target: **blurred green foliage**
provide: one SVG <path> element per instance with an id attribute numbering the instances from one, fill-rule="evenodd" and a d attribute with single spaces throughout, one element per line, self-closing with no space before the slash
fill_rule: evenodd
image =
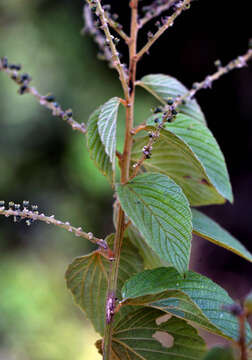
<path id="1" fill-rule="evenodd" d="M 86 253 L 92 249 L 86 242 L 59 229 L 43 224 L 34 224 L 31 228 L 27 228 L 24 223 L 14 225 L 10 219 L 0 218 L 0 281 L 1 285 L 0 306 L 0 359 L 37 360 L 91 359 L 100 358 L 92 344 L 98 335 L 89 328 L 84 315 L 76 308 L 64 282 L 64 270 L 73 257 Z M 81 134 L 75 133 L 59 119 L 52 116 L 49 111 L 38 104 L 35 99 L 28 95 L 18 96 L 16 85 L 9 80 L 6 75 L 0 73 L 0 198 L 9 201 L 20 202 L 25 199 L 37 204 L 41 212 L 49 215 L 54 214 L 59 219 L 93 232 L 98 236 L 104 236 L 113 231 L 112 216 L 112 192 L 106 180 L 90 161 L 84 138 Z M 0 0 L 0 56 L 6 55 L 10 62 L 23 64 L 23 72 L 28 72 L 34 79 L 32 83 L 42 95 L 52 91 L 58 101 L 65 109 L 72 107 L 76 120 L 87 122 L 89 114 L 98 106 L 110 98 L 122 94 L 116 72 L 107 68 L 106 64 L 98 61 L 96 57 L 97 50 L 91 39 L 80 35 L 82 25 L 82 2 L 34 0 Z M 139 98 L 136 108 L 136 118 L 138 122 L 148 116 L 153 100 L 139 89 Z M 119 149 L 122 145 L 124 110 L 121 110 L 119 122 Z"/>

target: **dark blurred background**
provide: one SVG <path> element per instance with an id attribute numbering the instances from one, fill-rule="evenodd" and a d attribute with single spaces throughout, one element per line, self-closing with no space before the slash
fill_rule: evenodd
<path id="1" fill-rule="evenodd" d="M 45 224 L 34 224 L 29 228 L 22 224 L 13 224 L 10 219 L 0 218 L 0 360 L 48 360 L 73 359 L 78 360 L 99 358 L 92 344 L 99 336 L 92 331 L 85 317 L 74 305 L 64 283 L 64 270 L 73 257 L 87 253 L 90 249 L 89 244 L 61 230 Z M 30 95 L 18 96 L 16 85 L 9 80 L 5 74 L 0 72 L 0 199 L 18 202 L 27 199 L 39 206 L 40 211 L 94 232 L 99 236 L 103 236 L 113 230 L 111 215 L 112 193 L 106 181 L 90 161 L 83 136 L 71 131 L 70 127 L 44 109 Z M 83 26 L 82 13 L 83 1 L 57 0 L 0 0 L 0 56 L 6 55 L 10 62 L 23 64 L 23 69 L 33 77 L 33 85 L 43 94 L 52 91 L 64 108 L 72 107 L 76 120 L 86 122 L 91 111 L 111 97 L 121 93 L 117 74 L 96 58 L 97 48 L 90 38 L 81 36 L 80 31 Z M 150 73 L 165 73 L 176 77 L 188 87 L 195 81 L 199 81 L 215 70 L 213 62 L 219 58 L 225 63 L 246 51 L 248 40 L 251 36 L 251 14 L 242 6 L 217 0 L 207 1 L 200 0 L 194 2 L 191 9 L 183 14 L 173 26 L 140 62 L 138 77 Z M 204 211 L 231 232 L 251 251 L 252 219 L 252 166 L 251 162 L 252 112 L 252 66 L 230 73 L 213 85 L 213 89 L 200 92 L 197 98 L 206 116 L 209 125 L 221 147 L 226 158 L 235 197 L 234 204 L 205 207 Z M 226 288 L 235 299 L 241 298 L 252 288 L 251 265 L 239 257 L 200 239 L 194 239 L 193 247 L 192 268 L 208 276 Z M 136 118 L 139 123 L 148 116 L 155 100 L 139 89 L 137 95 Z M 109 1 L 128 30 L 129 20 L 128 1 Z M 123 112 L 120 116 L 120 131 L 122 134 Z M 145 35 L 140 36 L 139 46 L 145 42 Z M 121 50 L 127 62 L 125 49 L 122 45 Z M 153 23 L 147 29 L 153 30 Z M 150 3 L 144 0 L 142 4 Z"/>

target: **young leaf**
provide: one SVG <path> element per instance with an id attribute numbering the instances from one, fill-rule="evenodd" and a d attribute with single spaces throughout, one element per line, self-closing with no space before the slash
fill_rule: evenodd
<path id="1" fill-rule="evenodd" d="M 191 271 L 187 272 L 184 278 L 173 268 L 160 268 L 152 270 L 147 270 L 132 277 L 125 283 L 122 289 L 122 304 L 135 305 L 144 305 L 149 307 L 153 307 L 181 318 L 190 321 L 199 326 L 211 332 L 233 340 L 239 339 L 239 326 L 237 320 L 228 310 L 224 310 L 223 305 L 228 305 L 233 304 L 233 300 L 229 297 L 226 291 L 209 279 L 201 275 Z M 247 334 L 248 342 L 252 336 L 251 331 L 248 327 Z"/>
<path id="2" fill-rule="evenodd" d="M 149 246 L 146 242 L 141 236 L 139 232 L 132 226 L 130 226 L 126 231 L 126 235 L 129 239 L 132 244 L 138 248 L 139 252 L 142 257 L 144 261 L 144 267 L 150 269 L 163 266 L 167 266 L 170 265 L 166 262 L 155 253 Z"/>
<path id="3" fill-rule="evenodd" d="M 169 98 L 175 99 L 176 97 L 185 95 L 189 90 L 180 82 L 176 79 L 170 76 L 162 74 L 152 74 L 143 77 L 137 84 L 144 88 L 154 96 L 160 100 L 164 105 L 166 102 Z M 200 107 L 196 101 L 197 100 L 187 99 L 185 104 L 179 106 L 178 108 L 180 112 L 189 116 L 204 124 L 207 124 L 203 113 Z"/>
<path id="4" fill-rule="evenodd" d="M 101 140 L 98 130 L 98 123 L 100 111 L 100 108 L 91 114 L 88 122 L 87 129 L 87 146 L 89 150 L 91 159 L 94 160 L 95 164 L 102 173 L 103 175 L 107 177 L 110 182 L 113 182 L 113 174 L 112 165 L 109 156 L 105 153 L 105 148 Z"/>
<path id="5" fill-rule="evenodd" d="M 234 354 L 232 348 L 229 347 L 225 347 L 217 346 L 209 350 L 209 351 L 206 355 L 203 360 L 235 360 Z"/>
<path id="6" fill-rule="evenodd" d="M 116 127 L 117 123 L 118 109 L 120 104 L 120 100 L 118 97 L 114 97 L 105 103 L 100 109 L 98 124 L 98 129 L 100 136 L 102 142 L 105 147 L 106 154 L 109 156 L 112 166 L 113 171 L 115 171 L 116 147 Z"/>
<path id="7" fill-rule="evenodd" d="M 113 330 L 112 341 L 112 355 L 111 360 L 157 360 L 198 360 L 202 359 L 206 351 L 206 347 L 204 341 L 197 333 L 196 329 L 182 320 L 172 316 L 168 321 L 160 323 L 159 319 L 164 313 L 158 310 L 140 307 L 134 311 L 117 323 Z M 101 354 L 102 352 L 101 339 L 96 344 Z"/>
<path id="8" fill-rule="evenodd" d="M 188 202 L 180 187 L 174 183 L 171 179 L 164 175 L 156 173 L 146 173 L 136 177 L 131 181 L 124 185 L 118 184 L 116 188 L 119 200 L 123 209 L 134 225 L 138 229 L 149 246 L 163 259 L 174 266 L 180 273 L 184 273 L 188 269 L 191 245 L 192 228 L 190 207 Z"/>
<path id="9" fill-rule="evenodd" d="M 235 238 L 219 225 L 214 221 L 204 214 L 192 208 L 193 233 L 214 243 L 215 244 L 225 248 L 234 253 L 242 257 L 251 262 L 252 262 L 252 254 Z"/>
<path id="10" fill-rule="evenodd" d="M 105 307 L 109 273 L 110 267 L 110 262 L 101 255 L 98 251 L 95 251 L 90 254 L 74 259 L 67 269 L 65 276 L 68 288 L 71 292 L 77 305 L 87 314 L 87 316 L 91 321 L 96 331 L 103 335 L 104 331 L 105 315 Z M 129 277 L 143 269 L 142 260 L 136 248 L 129 243 L 125 242 L 122 248 L 117 292 L 117 296 L 120 300 L 120 290 L 123 284 Z M 109 244 L 113 239 L 114 235 L 112 234 L 106 239 Z M 123 312 L 118 315 L 124 315 L 124 309 Z M 128 308 L 127 313 L 130 312 Z"/>
<path id="11" fill-rule="evenodd" d="M 222 153 L 217 143 L 209 129 L 195 120 L 184 115 L 179 114 L 174 122 L 164 125 L 164 130 L 161 130 L 160 136 L 153 145 L 152 158 L 144 162 L 144 168 L 149 171 L 157 171 L 171 177 L 183 190 L 191 205 L 195 206 L 224 203 L 226 198 L 232 202 L 233 198 L 232 191 L 224 158 Z M 135 143 L 132 154 L 132 161 L 137 161 L 141 155 L 142 151 L 142 147 L 148 143 L 147 137 L 141 137 Z M 155 123 L 152 118 L 147 121 L 147 130 L 153 131 Z"/>

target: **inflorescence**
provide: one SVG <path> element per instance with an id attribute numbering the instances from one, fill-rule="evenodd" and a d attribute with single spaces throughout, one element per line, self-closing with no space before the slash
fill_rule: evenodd
<path id="1" fill-rule="evenodd" d="M 55 219 L 55 215 L 47 216 L 43 213 L 39 213 L 37 205 L 31 205 L 30 207 L 29 201 L 24 200 L 22 204 L 17 204 L 12 201 L 8 202 L 6 206 L 5 201 L 1 200 L 0 203 L 0 215 L 7 217 L 13 217 L 13 221 L 16 223 L 25 220 L 26 224 L 29 226 L 36 221 L 42 221 L 48 224 L 52 224 L 62 228 L 74 234 L 75 236 L 84 238 L 99 246 L 102 254 L 110 260 L 113 260 L 113 254 L 106 241 L 102 239 L 97 238 L 90 232 L 87 233 L 83 231 L 81 227 L 77 228 L 73 226 L 68 222 L 63 222 Z"/>
<path id="2" fill-rule="evenodd" d="M 51 110 L 53 115 L 61 118 L 65 121 L 71 126 L 73 130 L 79 131 L 84 134 L 86 133 L 86 128 L 84 123 L 80 123 L 76 122 L 73 118 L 73 114 L 71 108 L 64 111 L 55 99 L 55 97 L 51 94 L 43 96 L 39 94 L 35 88 L 30 86 L 30 83 L 32 79 L 30 75 L 26 73 L 21 73 L 22 65 L 10 64 L 8 61 L 7 57 L 2 57 L 0 60 L 0 71 L 7 73 L 10 78 L 19 86 L 18 93 L 21 95 L 28 93 L 32 95 L 37 98 L 41 105 Z"/>

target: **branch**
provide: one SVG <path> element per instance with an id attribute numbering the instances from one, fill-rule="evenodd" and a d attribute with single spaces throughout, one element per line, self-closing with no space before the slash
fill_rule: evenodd
<path id="1" fill-rule="evenodd" d="M 29 85 L 32 79 L 29 74 L 23 73 L 25 74 L 20 74 L 21 66 L 22 65 L 8 64 L 8 58 L 4 57 L 0 59 L 0 70 L 6 73 L 15 83 L 19 85 L 18 93 L 21 95 L 28 93 L 34 96 L 39 102 L 43 106 L 47 108 L 52 111 L 52 116 L 57 116 L 61 118 L 65 121 L 71 126 L 73 130 L 77 130 L 83 134 L 86 134 L 86 128 L 84 123 L 79 123 L 74 120 L 72 116 L 72 110 L 70 109 L 64 111 L 61 107 L 55 100 L 54 96 L 50 94 L 45 96 L 40 95 L 38 91 L 33 87 Z"/>
<path id="2" fill-rule="evenodd" d="M 111 34 L 109 29 L 107 20 L 104 9 L 101 5 L 100 0 L 87 0 L 90 6 L 92 11 L 94 11 L 99 18 L 101 22 L 101 27 L 100 27 L 104 32 L 106 38 L 105 42 L 110 48 L 112 55 L 113 67 L 115 67 L 119 74 L 120 79 L 124 93 L 125 98 L 128 103 L 129 99 L 129 91 L 127 81 L 127 76 L 123 66 L 120 61 L 119 56 L 119 54 L 114 43 L 114 38 Z"/>
<path id="3" fill-rule="evenodd" d="M 143 147 L 142 151 L 143 153 L 142 157 L 133 166 L 134 170 L 132 175 L 130 179 L 131 180 L 137 175 L 142 165 L 145 160 L 151 157 L 152 146 L 159 136 L 165 122 L 171 122 L 175 118 L 177 113 L 176 108 L 180 105 L 185 102 L 186 99 L 192 99 L 197 91 L 201 89 L 211 88 L 213 82 L 218 79 L 223 75 L 235 69 L 245 67 L 248 61 L 252 59 L 252 49 L 249 49 L 244 55 L 236 57 L 238 58 L 231 61 L 224 67 L 221 66 L 219 61 L 217 64 L 218 66 L 218 71 L 213 74 L 206 77 L 202 82 L 194 84 L 192 89 L 182 96 L 174 100 L 170 100 L 171 104 L 166 106 L 165 111 L 162 116 L 162 120 L 157 126 L 156 130 L 152 132 L 149 132 L 149 141 L 147 145 Z M 132 134 L 134 135 L 140 131 L 146 129 L 146 124 L 142 124 L 137 128 L 132 130 Z"/>
<path id="4" fill-rule="evenodd" d="M 150 48 L 157 40 L 168 28 L 172 26 L 174 21 L 182 12 L 184 10 L 190 5 L 191 1 L 192 0 L 183 0 L 176 4 L 176 10 L 171 16 L 166 18 L 167 19 L 163 19 L 163 24 L 159 29 L 154 35 L 150 34 L 149 40 L 146 44 L 136 55 L 137 61 L 147 52 L 148 52 Z"/>
<path id="5" fill-rule="evenodd" d="M 211 75 L 206 76 L 206 77 L 203 81 L 198 83 L 194 83 L 192 89 L 189 91 L 184 95 L 174 100 L 174 109 L 187 99 L 192 99 L 199 90 L 204 89 L 210 88 L 212 87 L 212 83 L 217 80 L 222 76 L 226 74 L 235 69 L 240 68 L 247 66 L 247 62 L 252 59 L 252 49 L 249 49 L 244 55 L 240 56 L 239 56 L 235 59 L 231 61 L 225 66 L 223 67 L 220 62 L 221 61 L 217 61 L 216 64 L 218 68 L 217 72 L 216 72 Z"/>
<path id="6" fill-rule="evenodd" d="M 12 202 L 9 202 L 9 207 L 8 209 L 4 207 L 5 202 L 0 200 L 0 215 L 7 217 L 13 216 L 14 222 L 18 222 L 26 218 L 26 223 L 29 227 L 34 221 L 40 221 L 57 226 L 66 230 L 74 234 L 75 236 L 84 238 L 99 246 L 101 252 L 104 256 L 110 260 L 113 260 L 113 252 L 108 246 L 107 242 L 105 240 L 97 238 L 90 232 L 88 233 L 84 232 L 81 227 L 77 228 L 73 226 L 68 222 L 63 222 L 55 219 L 54 215 L 49 216 L 43 215 L 45 214 L 37 212 L 37 206 L 33 205 L 31 207 L 32 211 L 28 209 L 29 204 L 28 200 L 23 202 L 23 208 L 22 210 L 20 204 L 16 204 Z"/>
<path id="7" fill-rule="evenodd" d="M 164 12 L 170 9 L 177 1 L 178 0 L 172 0 L 170 1 L 164 0 L 164 3 L 160 5 L 155 4 L 155 3 L 147 7 L 145 7 L 147 11 L 144 17 L 139 21 L 138 28 L 140 29 L 148 22 L 162 14 Z"/>

